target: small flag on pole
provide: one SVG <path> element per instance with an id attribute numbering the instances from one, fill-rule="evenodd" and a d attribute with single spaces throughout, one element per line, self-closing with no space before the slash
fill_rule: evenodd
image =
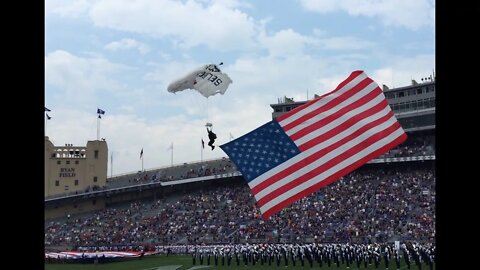
<path id="1" fill-rule="evenodd" d="M 143 149 L 142 147 L 140 154 L 140 160 L 143 156 Z"/>
<path id="2" fill-rule="evenodd" d="M 105 111 L 101 109 L 97 108 L 97 114 L 105 114 Z"/>
<path id="3" fill-rule="evenodd" d="M 332 91 L 308 102 L 280 116 L 245 135 L 220 146 L 235 164 L 248 184 L 255 199 L 264 220 L 295 202 L 332 183 L 376 157 L 383 154 L 406 140 L 407 136 L 390 107 L 383 92 L 377 84 L 362 71 L 358 69 Z"/>
<path id="4" fill-rule="evenodd" d="M 48 112 L 52 111 L 46 107 L 45 106 L 45 111 Z"/>
<path id="5" fill-rule="evenodd" d="M 203 137 L 201 140 L 202 148 L 204 148 L 204 142 Z"/>
<path id="6" fill-rule="evenodd" d="M 47 114 L 46 113 L 47 120 L 50 120 L 52 118 Z"/>

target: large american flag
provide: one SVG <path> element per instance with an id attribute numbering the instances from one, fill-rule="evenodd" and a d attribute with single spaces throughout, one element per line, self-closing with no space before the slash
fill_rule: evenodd
<path id="1" fill-rule="evenodd" d="M 250 132 L 245 135 L 220 146 L 235 164 L 247 182 L 256 200 L 263 219 L 267 219 L 272 215 L 296 201 L 339 179 L 372 159 L 386 152 L 406 140 L 407 136 L 394 115 L 382 91 L 377 84 L 362 71 L 355 71 L 332 91 L 286 113 Z"/>
<path id="2" fill-rule="evenodd" d="M 60 252 L 45 252 L 45 258 L 69 260 L 79 260 L 83 258 L 89 259 L 92 258 L 106 258 L 110 259 L 114 258 L 117 259 L 124 258 L 122 259 L 129 258 L 137 258 L 142 256 L 142 252 L 136 251 L 103 251 L 93 252 L 71 251 L 64 251 Z M 159 253 L 155 251 L 148 251 L 143 253 L 145 255 L 153 255 Z"/>

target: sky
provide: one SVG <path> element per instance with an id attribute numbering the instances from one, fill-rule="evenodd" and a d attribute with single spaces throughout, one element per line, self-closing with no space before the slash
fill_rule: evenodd
<path id="1" fill-rule="evenodd" d="M 179 164 L 215 159 L 228 156 L 218 147 L 201 149 L 201 140 L 208 141 L 205 123 L 212 123 L 218 146 L 247 133 L 271 120 L 273 110 L 270 105 L 278 103 L 279 99 L 287 97 L 302 101 L 330 92 L 353 71 L 362 70 L 381 86 L 392 88 L 410 85 L 412 80 L 418 81 L 435 73 L 435 2 L 430 0 L 257 0 L 253 1 L 227 0 L 45 0 L 45 106 L 51 110 L 45 120 L 45 134 L 57 146 L 68 144 L 85 147 L 88 141 L 104 138 L 109 146 L 107 177 Z M 233 81 L 223 96 L 219 94 L 206 98 L 194 90 L 186 90 L 173 94 L 166 90 L 170 83 L 202 65 L 222 63 L 221 68 Z M 97 108 L 106 111 L 100 120 L 97 116 Z M 139 155 L 143 148 L 143 159 Z"/>

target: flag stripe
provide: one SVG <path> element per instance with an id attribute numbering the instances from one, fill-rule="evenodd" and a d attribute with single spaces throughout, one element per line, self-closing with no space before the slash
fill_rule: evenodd
<path id="1" fill-rule="evenodd" d="M 331 138 L 341 132 L 348 129 L 353 125 L 360 123 L 367 120 L 373 120 L 370 117 L 375 115 L 381 112 L 387 113 L 391 111 L 386 100 L 382 99 L 380 102 L 367 110 L 362 111 L 362 109 L 356 110 L 351 112 L 346 115 L 342 116 L 335 120 L 329 123 L 325 123 L 323 127 L 313 131 L 310 133 L 295 141 L 294 142 L 298 145 L 301 150 L 306 150 L 315 145 Z"/>
<path id="2" fill-rule="evenodd" d="M 333 99 L 339 95 L 348 91 L 353 87 L 361 82 L 368 77 L 363 72 L 361 73 L 354 72 L 334 90 L 330 92 L 323 95 L 315 100 L 298 107 L 284 114 L 277 117 L 277 121 L 282 122 L 282 125 L 286 125 L 294 121 L 302 116 L 323 106 Z M 296 114 L 300 111 L 303 113 L 300 114 Z"/>
<path id="3" fill-rule="evenodd" d="M 391 111 L 387 111 L 386 116 L 384 110 L 363 121 L 340 133 L 328 140 L 323 142 L 308 150 L 304 151 L 299 155 L 285 162 L 280 166 L 276 167 L 263 175 L 259 176 L 255 181 L 251 181 L 250 185 L 253 193 L 257 193 L 270 185 L 272 185 L 283 177 L 304 167 L 322 157 L 336 148 L 352 139 L 352 138 L 365 133 L 373 128 L 381 129 L 383 127 L 387 127 L 396 122 Z M 318 162 L 325 162 L 328 160 L 322 160 Z M 379 122 L 384 122 L 383 124 L 379 124 Z M 343 146 L 348 147 L 349 145 Z M 338 150 L 342 151 L 343 149 Z"/>
<path id="4" fill-rule="evenodd" d="M 371 152 L 366 149 L 355 156 L 343 161 L 330 169 L 330 170 L 310 180 L 306 188 L 300 187 L 276 198 L 260 208 L 263 218 L 266 219 L 271 215 L 276 212 L 298 200 L 333 182 L 340 177 L 349 173 L 373 158 L 385 152 L 406 140 L 407 136 L 402 129 L 399 129 L 393 134 L 398 135 L 394 140 Z M 373 148 L 379 144 L 381 145 L 384 140 L 374 143 Z"/>
<path id="5" fill-rule="evenodd" d="M 260 198 L 263 202 L 263 197 L 289 183 L 297 181 L 297 179 L 309 174 L 313 170 L 323 168 L 327 169 L 326 164 L 331 164 L 332 161 L 336 161 L 348 156 L 352 151 L 359 151 L 369 145 L 381 136 L 385 135 L 385 132 L 389 133 L 399 127 L 398 121 L 390 121 L 381 124 L 381 125 L 372 127 L 359 135 L 353 134 L 332 145 L 328 148 L 313 152 L 312 155 L 306 156 L 303 152 L 297 156 L 303 156 L 300 162 L 291 165 L 286 162 L 279 167 L 286 168 L 284 166 L 293 167 L 290 174 L 288 170 L 282 170 L 276 175 L 265 180 L 259 187 L 251 188 L 260 204 Z M 355 136 L 355 140 L 350 139 Z M 374 135 L 371 134 L 375 131 Z"/>
<path id="6" fill-rule="evenodd" d="M 305 142 L 305 139 L 300 139 L 304 136 L 314 131 L 321 134 L 344 122 L 349 119 L 355 119 L 357 114 L 370 109 L 378 104 L 384 103 L 383 107 L 388 106 L 388 104 L 383 96 L 373 92 L 366 96 L 366 99 L 359 100 L 357 103 L 354 103 L 342 108 L 338 107 L 338 111 L 333 114 L 326 117 L 321 117 L 324 119 L 318 119 L 318 121 L 314 123 L 313 121 L 308 121 L 310 125 L 303 127 L 300 125 L 297 127 L 303 128 L 290 136 L 296 143 L 297 139 L 300 142 L 297 145 Z"/>
<path id="7" fill-rule="evenodd" d="M 280 122 L 286 132 L 290 135 L 295 133 L 304 126 L 306 121 L 308 121 L 307 123 L 313 122 L 321 120 L 325 117 L 337 112 L 350 104 L 354 103 L 375 89 L 376 85 L 370 78 L 366 78 L 357 85 L 347 90 L 350 90 L 340 95 L 337 94 L 330 94 L 318 103 L 326 103 L 326 104 L 313 111 L 306 113 L 308 111 L 302 110 L 297 111 L 292 117 L 296 117 L 300 116 L 297 120 L 293 121 L 288 124 L 284 124 L 291 118 L 288 118 Z"/>

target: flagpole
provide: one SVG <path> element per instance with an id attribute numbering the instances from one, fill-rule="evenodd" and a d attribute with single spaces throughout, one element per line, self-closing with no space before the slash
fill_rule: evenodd
<path id="1" fill-rule="evenodd" d="M 97 120 L 97 140 L 99 140 L 100 128 L 100 119 L 101 119 L 100 115 L 98 115 Z"/>
<path id="2" fill-rule="evenodd" d="M 100 140 L 100 123 L 101 115 L 106 113 L 105 112 L 105 111 L 100 109 L 100 108 L 97 107 L 97 116 L 98 114 L 97 121 L 97 140 Z"/>
<path id="3" fill-rule="evenodd" d="M 45 111 L 44 109 L 45 115 L 45 125 L 44 132 L 44 136 L 46 136 L 47 132 L 47 123 L 50 118 L 47 113 L 48 112 L 52 111 L 46 107 L 45 106 Z"/>
<path id="4" fill-rule="evenodd" d="M 144 164 L 143 153 L 142 156 L 142 173 L 144 170 Z M 142 147 L 142 149 L 143 149 L 143 148 Z"/>
<path id="5" fill-rule="evenodd" d="M 173 166 L 173 141 L 171 144 L 171 166 Z"/>

